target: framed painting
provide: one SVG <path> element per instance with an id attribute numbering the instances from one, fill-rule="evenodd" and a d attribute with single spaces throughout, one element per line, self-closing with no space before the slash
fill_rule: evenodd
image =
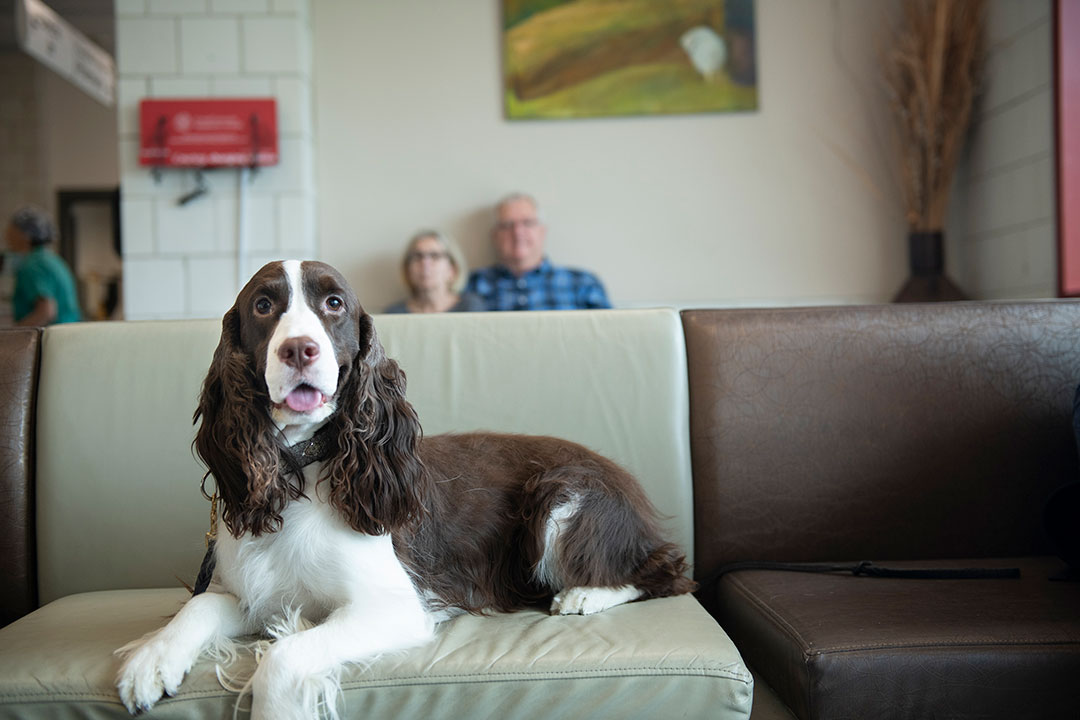
<path id="1" fill-rule="evenodd" d="M 537 119 L 741 111 L 758 109 L 754 0 L 502 0 L 503 68 L 506 116 L 511 119 Z"/>

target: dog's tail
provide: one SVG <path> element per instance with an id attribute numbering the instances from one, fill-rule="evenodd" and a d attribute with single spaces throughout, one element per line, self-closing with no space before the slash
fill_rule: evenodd
<path id="1" fill-rule="evenodd" d="M 634 576 L 633 584 L 642 591 L 642 599 L 673 596 L 692 592 L 697 589 L 697 583 L 688 577 L 690 568 L 683 553 L 674 543 L 664 543 L 650 552 L 645 561 L 638 569 Z"/>

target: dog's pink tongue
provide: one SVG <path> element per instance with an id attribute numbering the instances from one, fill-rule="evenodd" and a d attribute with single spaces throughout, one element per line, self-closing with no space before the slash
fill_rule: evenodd
<path id="1" fill-rule="evenodd" d="M 295 389 L 288 394 L 285 400 L 290 409 L 296 412 L 309 412 L 319 407 L 322 403 L 322 393 L 315 389 L 308 386 L 302 386 Z"/>

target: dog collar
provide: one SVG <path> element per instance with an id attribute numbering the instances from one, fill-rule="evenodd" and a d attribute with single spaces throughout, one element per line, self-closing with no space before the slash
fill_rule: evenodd
<path id="1" fill-rule="evenodd" d="M 333 445 L 331 437 L 331 425 L 327 424 L 322 427 L 309 439 L 285 448 L 282 452 L 289 456 L 302 468 L 315 462 L 326 459 L 330 454 Z"/>

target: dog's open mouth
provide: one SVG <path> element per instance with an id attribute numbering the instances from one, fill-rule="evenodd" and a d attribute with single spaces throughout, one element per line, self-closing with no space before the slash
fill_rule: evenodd
<path id="1" fill-rule="evenodd" d="M 308 413 L 320 407 L 327 402 L 329 398 L 316 388 L 306 384 L 301 384 L 291 391 L 286 397 L 283 403 L 278 403 L 276 407 L 281 407 L 286 404 L 292 412 L 302 413 Z"/>

